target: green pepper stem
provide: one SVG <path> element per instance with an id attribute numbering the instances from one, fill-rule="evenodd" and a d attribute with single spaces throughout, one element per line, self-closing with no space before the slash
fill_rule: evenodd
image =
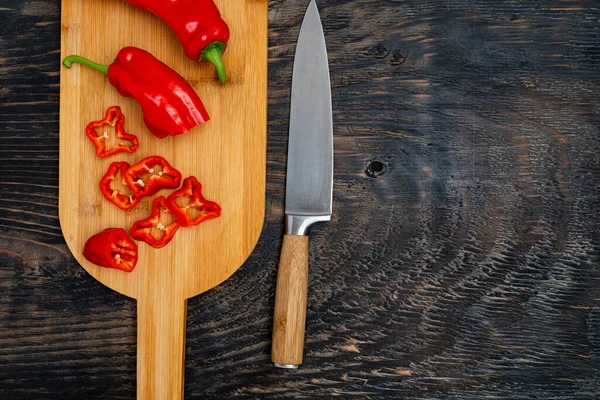
<path id="1" fill-rule="evenodd" d="M 225 84 L 227 79 L 226 70 L 221 57 L 224 50 L 225 50 L 226 44 L 219 42 L 213 42 L 203 50 L 200 56 L 200 60 L 206 60 L 210 62 L 215 66 L 217 73 L 220 84 Z"/>
<path id="2" fill-rule="evenodd" d="M 89 60 L 80 56 L 74 55 L 70 55 L 64 59 L 62 63 L 66 68 L 71 68 L 73 62 L 82 64 L 90 67 L 105 74 L 109 73 L 108 72 L 108 66 L 106 65 L 96 63 Z"/>

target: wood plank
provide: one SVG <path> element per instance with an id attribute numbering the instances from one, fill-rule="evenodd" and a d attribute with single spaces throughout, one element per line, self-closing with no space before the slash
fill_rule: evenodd
<path id="1" fill-rule="evenodd" d="M 312 229 L 306 340 L 303 368 L 290 374 L 270 366 L 272 322 L 278 258 L 282 239 L 289 96 L 294 46 L 307 1 L 269 1 L 269 83 L 266 223 L 257 247 L 241 269 L 223 284 L 188 301 L 185 399 L 279 398 L 466 399 L 594 399 L 599 392 L 600 316 L 599 242 L 600 130 L 600 11 L 596 1 L 512 1 L 472 0 L 440 1 L 319 0 L 330 57 L 334 108 L 336 159 L 334 221 Z M 136 392 L 136 301 L 101 286 L 71 257 L 60 232 L 57 218 L 60 13 L 58 0 L 6 1 L 0 7 L 0 53 L 0 205 L 4 209 L 0 226 L 0 322 L 0 397 L 11 399 L 133 399 Z M 576 11 L 549 10 L 564 7 L 582 7 Z"/>

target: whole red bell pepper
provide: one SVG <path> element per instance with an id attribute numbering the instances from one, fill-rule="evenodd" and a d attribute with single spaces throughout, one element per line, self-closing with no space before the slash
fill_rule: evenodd
<path id="1" fill-rule="evenodd" d="M 138 138 L 134 135 L 128 134 L 124 129 L 125 118 L 119 106 L 112 106 L 107 109 L 105 117 L 101 120 L 90 122 L 86 128 L 86 135 L 92 142 L 95 148 L 97 157 L 104 158 L 123 152 L 133 153 L 139 146 Z M 129 145 L 122 142 L 112 148 L 107 150 L 106 142 L 108 138 L 108 132 L 105 131 L 103 135 L 99 135 L 97 129 L 107 126 L 111 126 L 115 128 L 115 134 L 117 138 L 132 142 Z"/>
<path id="2" fill-rule="evenodd" d="M 185 179 L 181 188 L 170 195 L 166 201 L 171 213 L 176 219 L 179 225 L 185 227 L 194 226 L 199 224 L 204 221 L 220 216 L 221 208 L 217 203 L 204 199 L 201 192 L 202 186 L 193 175 Z M 178 203 L 178 198 L 189 197 L 189 204 L 184 206 Z M 195 209 L 198 213 L 195 217 L 190 212 L 190 208 Z"/>
<path id="3" fill-rule="evenodd" d="M 129 210 L 135 207 L 140 201 L 142 196 L 137 195 L 134 187 L 128 185 L 125 175 L 130 166 L 125 162 L 112 162 L 110 165 L 105 175 L 101 178 L 99 186 L 102 194 L 107 200 L 123 210 Z M 117 176 L 120 172 L 121 177 L 121 181 L 123 184 L 128 186 L 132 193 L 128 195 L 110 187 L 112 183 L 117 180 Z"/>
<path id="4" fill-rule="evenodd" d="M 183 46 L 186 56 L 193 60 L 207 60 L 215 66 L 221 85 L 226 82 L 226 71 L 222 61 L 222 54 L 225 50 L 230 37 L 230 31 L 228 26 L 222 18 L 219 10 L 213 0 L 124 0 L 128 3 L 138 8 L 151 12 L 167 23 L 177 36 Z"/>
<path id="5" fill-rule="evenodd" d="M 161 211 L 169 213 L 169 209 L 163 196 L 158 196 L 153 202 L 151 215 L 143 220 L 136 221 L 131 228 L 129 233 L 134 239 L 143 241 L 156 248 L 161 248 L 167 245 L 172 239 L 179 227 L 178 222 L 173 222 L 166 226 L 161 223 L 160 218 Z M 158 238 L 153 235 L 153 229 L 158 229 L 162 235 Z"/>
<path id="6" fill-rule="evenodd" d="M 125 183 L 132 189 L 134 194 L 138 197 L 152 196 L 160 190 L 178 188 L 181 182 L 182 174 L 176 169 L 171 166 L 167 160 L 159 156 L 150 156 L 130 166 L 126 171 L 124 177 Z M 143 178 L 149 175 L 146 179 Z"/>
<path id="7" fill-rule="evenodd" d="M 117 269 L 127 272 L 131 272 L 135 267 L 138 260 L 138 246 L 134 243 L 123 228 L 110 228 L 104 230 L 88 239 L 84 246 L 83 254 L 86 259 L 95 264 L 103 267 Z"/>
<path id="8" fill-rule="evenodd" d="M 107 74 L 109 81 L 123 97 L 132 97 L 140 103 L 143 111 L 145 124 L 152 133 L 159 138 L 180 135 L 209 120 L 209 116 L 201 100 L 189 83 L 175 71 L 154 57 L 150 52 L 134 47 L 126 47 L 120 50 L 115 61 L 109 66 L 95 63 L 82 57 L 74 55 L 66 57 L 62 62 L 65 67 L 70 68 L 74 62 L 83 64 Z"/>

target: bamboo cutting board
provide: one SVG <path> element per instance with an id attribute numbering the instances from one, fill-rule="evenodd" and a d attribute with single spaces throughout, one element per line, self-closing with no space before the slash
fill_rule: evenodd
<path id="1" fill-rule="evenodd" d="M 74 65 L 71 69 L 61 68 L 59 209 L 61 226 L 68 245 L 75 257 L 90 274 L 107 286 L 138 301 L 138 333 L 137 382 L 139 399 L 182 399 L 185 338 L 186 300 L 219 284 L 233 274 L 251 253 L 259 237 L 264 217 L 266 150 L 267 0 L 252 1 L 220 0 L 216 2 L 231 30 L 230 44 L 223 57 L 228 73 L 228 83 L 223 87 L 217 82 L 213 65 L 188 60 L 174 33 L 158 18 L 118 0 L 63 0 L 61 57 L 77 54 L 99 63 L 110 64 L 123 46 L 135 46 L 147 50 L 187 79 L 202 99 L 211 119 L 206 123 L 183 135 L 161 139 L 154 137 L 143 124 L 141 107 L 134 100 L 120 97 L 103 74 L 81 65 Z M 136 269 L 131 273 L 97 267 L 82 257 L 83 245 L 89 237 L 106 228 L 119 227 L 129 230 L 133 222 L 149 215 L 152 198 L 162 194 L 169 195 L 170 191 L 164 190 L 144 201 L 131 211 L 122 211 L 104 199 L 98 188 L 99 181 L 112 161 L 125 161 L 132 164 L 150 155 L 162 155 L 185 176 L 195 175 L 202 184 L 205 198 L 218 202 L 222 209 L 221 216 L 191 228 L 180 228 L 171 243 L 160 250 L 138 241 L 139 259 Z M 107 107 L 119 104 L 126 116 L 125 130 L 139 137 L 140 145 L 134 154 L 121 154 L 105 159 L 96 158 L 93 146 L 85 135 L 85 126 L 91 121 L 103 118 Z"/>

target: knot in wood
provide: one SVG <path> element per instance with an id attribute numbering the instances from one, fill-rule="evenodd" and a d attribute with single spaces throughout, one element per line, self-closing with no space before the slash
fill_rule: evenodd
<path id="1" fill-rule="evenodd" d="M 370 177 L 375 178 L 385 173 L 387 167 L 383 162 L 375 160 L 371 161 L 371 163 L 370 161 L 365 170 L 366 175 Z"/>

